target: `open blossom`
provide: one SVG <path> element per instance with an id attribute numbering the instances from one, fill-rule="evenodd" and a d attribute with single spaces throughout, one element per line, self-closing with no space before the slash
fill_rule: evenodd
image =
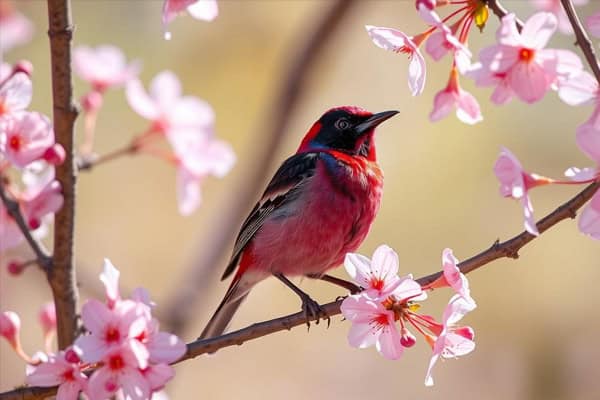
<path id="1" fill-rule="evenodd" d="M 81 365 L 78 358 L 70 348 L 65 351 L 61 351 L 57 354 L 51 354 L 39 365 L 35 367 L 27 376 L 27 384 L 34 386 L 58 386 L 56 400 L 78 400 L 80 392 L 87 390 L 87 376 L 82 372 Z"/>
<path id="2" fill-rule="evenodd" d="M 218 15 L 218 5 L 216 0 L 165 0 L 163 5 L 162 16 L 162 21 L 166 39 L 170 39 L 170 34 L 167 30 L 167 26 L 182 12 L 186 11 L 194 18 L 199 20 L 210 21 L 214 20 Z"/>
<path id="3" fill-rule="evenodd" d="M 598 11 L 586 19 L 586 23 L 589 33 L 594 36 L 598 38 L 600 38 L 600 11 Z"/>
<path id="4" fill-rule="evenodd" d="M 10 68 L 6 77 L 4 78 L 8 80 L 0 79 L 1 84 L 0 89 L 0 119 L 7 116 L 17 113 L 26 109 L 31 102 L 32 96 L 32 83 L 30 77 L 26 74 L 22 72 L 14 73 L 11 77 L 12 69 Z"/>
<path id="5" fill-rule="evenodd" d="M 444 312 L 443 317 L 443 328 L 433 344 L 433 354 L 426 375 L 425 386 L 433 386 L 432 370 L 440 357 L 447 359 L 454 358 L 465 355 L 473 351 L 475 347 L 473 329 L 469 327 L 457 327 L 456 323 L 463 318 L 465 314 L 475 309 L 475 305 L 458 294 L 452 297 Z"/>
<path id="6" fill-rule="evenodd" d="M 348 253 L 345 258 L 344 265 L 346 270 L 351 277 L 356 282 L 364 289 L 363 293 L 374 299 L 383 298 L 392 293 L 398 286 L 402 279 L 398 275 L 399 263 L 397 254 L 388 245 L 381 245 L 375 250 L 372 261 L 359 253 Z"/>
<path id="7" fill-rule="evenodd" d="M 140 65 L 138 61 L 134 61 L 128 64 L 124 54 L 119 48 L 109 45 L 104 45 L 94 48 L 83 46 L 79 46 L 74 49 L 73 54 L 73 66 L 74 70 L 79 77 L 91 84 L 95 91 L 102 92 L 109 88 L 121 86 L 138 75 L 140 69 Z"/>
<path id="8" fill-rule="evenodd" d="M 30 41 L 33 35 L 33 25 L 29 19 L 15 9 L 13 3 L 9 0 L 0 1 L 0 31 L 2 32 L 0 35 L 0 56 L 14 47 L 25 44 Z"/>
<path id="9" fill-rule="evenodd" d="M 193 96 L 181 96 L 181 83 L 171 71 L 163 71 L 152 80 L 149 93 L 145 91 L 140 81 L 136 80 L 130 82 L 127 86 L 126 94 L 130 106 L 139 114 L 153 122 L 150 131 L 140 142 L 139 151 L 145 151 L 149 139 L 154 134 L 164 135 L 172 146 L 174 155 L 173 160 L 178 165 L 177 187 L 179 210 L 184 215 L 189 215 L 200 204 L 200 194 L 199 183 L 208 175 L 222 177 L 231 169 L 235 161 L 235 155 L 228 144 L 214 137 L 214 111 L 209 104 Z"/>
<path id="10" fill-rule="evenodd" d="M 571 51 L 559 49 L 546 49 L 545 47 L 556 28 L 557 22 L 554 14 L 541 12 L 534 15 L 526 22 L 520 34 L 516 27 L 514 14 L 510 14 L 502 18 L 501 26 L 498 30 L 497 35 L 498 44 L 487 47 L 480 52 L 480 63 L 474 66 L 470 73 L 478 85 L 483 86 L 497 85 L 496 92 L 492 98 L 498 105 L 506 102 L 514 95 L 526 103 L 533 103 L 542 99 L 548 90 L 556 87 L 557 83 L 581 72 L 582 66 L 580 58 Z"/>
<path id="11" fill-rule="evenodd" d="M 451 51 L 454 57 L 454 62 L 459 72 L 463 74 L 467 71 L 471 64 L 471 59 L 472 55 L 469 49 L 456 38 L 452 33 L 450 29 L 443 24 L 440 24 L 438 30 L 429 37 L 426 43 L 426 52 L 436 61 L 441 60 L 447 53 Z"/>
<path id="12" fill-rule="evenodd" d="M 531 4 L 537 9 L 541 11 L 545 11 L 550 12 L 556 16 L 558 21 L 558 29 L 563 33 L 568 34 L 572 34 L 573 32 L 572 26 L 565 12 L 560 0 L 530 0 Z M 573 6 L 579 6 L 587 4 L 589 0 L 572 0 Z"/>
<path id="13" fill-rule="evenodd" d="M 500 192 L 503 197 L 511 197 L 521 202 L 524 212 L 524 225 L 526 230 L 533 235 L 539 235 L 533 214 L 533 208 L 528 193 L 529 189 L 541 185 L 547 184 L 553 182 L 550 179 L 539 175 L 526 172 L 522 167 L 515 155 L 505 148 L 502 148 L 499 156 L 494 166 L 494 172 L 500 183 Z"/>
<path id="14" fill-rule="evenodd" d="M 426 36 L 422 35 L 415 37 L 411 37 L 400 31 L 392 28 L 379 27 L 368 25 L 365 27 L 374 44 L 381 48 L 398 53 L 406 53 L 410 60 L 409 66 L 408 83 L 410 89 L 413 96 L 421 94 L 424 88 L 426 76 L 426 67 L 424 58 L 419 49 L 419 46 Z"/>
<path id="15" fill-rule="evenodd" d="M 47 151 L 52 148 L 55 144 L 54 132 L 50 120 L 42 114 L 35 112 L 20 112 L 0 119 L 0 154 L 10 161 L 16 167 L 23 168 L 34 161 L 44 158 Z"/>
<path id="16" fill-rule="evenodd" d="M 469 124 L 474 124 L 483 120 L 478 102 L 472 95 L 460 87 L 458 79 L 458 71 L 453 67 L 447 86 L 444 89 L 437 93 L 434 99 L 434 107 L 429 117 L 431 121 L 438 121 L 444 118 L 456 107 L 456 117 L 463 122 Z"/>

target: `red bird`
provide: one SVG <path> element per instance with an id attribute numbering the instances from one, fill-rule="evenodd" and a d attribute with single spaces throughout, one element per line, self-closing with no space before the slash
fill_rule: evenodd
<path id="1" fill-rule="evenodd" d="M 244 222 L 236 240 L 231 259 L 221 279 L 231 276 L 237 266 L 237 271 L 226 294 L 199 339 L 218 336 L 223 333 L 241 303 L 255 284 L 272 275 L 292 289 L 302 299 L 302 308 L 309 322 L 310 316 L 318 318 L 322 311 L 319 305 L 287 278 L 295 276 L 304 276 L 324 280 L 347 288 L 352 287 L 351 283 L 325 274 L 328 270 L 341 264 L 347 252 L 354 252 L 365 238 L 378 211 L 382 195 L 383 175 L 376 161 L 374 130 L 379 124 L 395 115 L 399 111 L 387 111 L 374 114 L 358 107 L 346 106 L 328 110 L 308 131 L 296 153 L 285 161 L 275 174 L 261 198 Z"/>

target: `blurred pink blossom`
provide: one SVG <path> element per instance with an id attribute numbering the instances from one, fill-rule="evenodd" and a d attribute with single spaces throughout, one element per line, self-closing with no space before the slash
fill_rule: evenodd
<path id="1" fill-rule="evenodd" d="M 597 240 L 600 240 L 600 190 L 598 190 L 592 198 L 587 206 L 583 210 L 579 218 L 578 225 L 579 230 L 583 233 Z"/>
<path id="2" fill-rule="evenodd" d="M 21 112 L 6 116 L 0 119 L 0 155 L 2 155 L 15 166 L 19 168 L 23 168 L 35 161 L 43 158 L 47 150 L 55 145 L 54 133 L 51 122 L 47 117 L 40 113 L 34 112 Z"/>
<path id="3" fill-rule="evenodd" d="M 9 311 L 3 311 L 0 315 L 0 335 L 6 339 L 13 348 L 20 347 L 20 342 L 19 337 L 21 324 L 19 316 L 15 312 Z"/>
<path id="4" fill-rule="evenodd" d="M 179 210 L 184 215 L 188 215 L 196 209 L 201 200 L 199 184 L 208 175 L 221 177 L 228 173 L 235 161 L 235 156 L 230 146 L 214 137 L 214 111 L 209 104 L 193 96 L 181 96 L 181 83 L 171 71 L 163 71 L 152 80 L 148 94 L 139 80 L 131 81 L 127 86 L 126 93 L 129 104 L 137 113 L 151 121 L 152 126 L 148 134 L 140 139 L 139 151 L 148 151 L 152 154 L 153 150 L 147 146 L 148 138 L 155 133 L 163 134 L 171 144 L 174 154 L 174 160 L 178 167 L 177 178 L 177 187 Z"/>
<path id="5" fill-rule="evenodd" d="M 111 45 L 102 45 L 95 48 L 84 46 L 79 46 L 74 49 L 73 54 L 73 67 L 75 72 L 82 79 L 92 85 L 93 90 L 101 93 L 109 88 L 121 86 L 138 75 L 140 68 L 140 64 L 137 60 L 127 64 L 125 56 L 119 48 Z"/>
<path id="6" fill-rule="evenodd" d="M 492 100 L 498 104 L 506 103 L 514 95 L 526 103 L 534 103 L 543 98 L 547 91 L 556 87 L 557 83 L 581 72 L 582 66 L 580 58 L 574 53 L 568 50 L 556 49 L 544 49 L 556 28 L 557 20 L 553 14 L 541 12 L 532 16 L 525 24 L 520 34 L 516 27 L 514 14 L 510 14 L 502 18 L 501 26 L 498 30 L 497 35 L 498 44 L 484 48 L 480 53 L 480 63 L 474 65 L 470 74 L 480 86 L 498 85 Z"/>
<path id="7" fill-rule="evenodd" d="M 57 324 L 55 307 L 54 302 L 49 302 L 44 304 L 40 310 L 38 314 L 38 318 L 43 331 L 45 336 L 46 335 L 56 330 L 56 324 Z"/>
<path id="8" fill-rule="evenodd" d="M 168 32 L 167 27 L 180 13 L 186 11 L 194 18 L 199 20 L 210 21 L 214 20 L 218 15 L 218 5 L 216 0 L 165 0 L 163 5 L 162 18 L 163 28 L 165 32 L 165 37 L 167 40 L 171 38 L 170 32 Z"/>
<path id="9" fill-rule="evenodd" d="M 458 71 L 454 67 L 451 72 L 447 86 L 442 90 L 437 93 L 434 99 L 434 107 L 429 117 L 431 121 L 435 122 L 444 118 L 456 107 L 456 117 L 461 121 L 468 124 L 474 124 L 483 120 L 478 102 L 474 96 L 460 87 L 458 79 Z"/>
<path id="10" fill-rule="evenodd" d="M 30 41 L 33 36 L 33 25 L 29 19 L 19 12 L 15 10 L 13 3 L 9 0 L 0 1 L 0 31 L 2 32 L 0 35 L 0 60 L 3 54 L 15 47 L 25 44 Z"/>
<path id="11" fill-rule="evenodd" d="M 505 148 L 502 148 L 499 156 L 494 166 L 494 172 L 500 183 L 500 192 L 503 197 L 511 197 L 521 202 L 524 212 L 524 225 L 526 230 L 530 233 L 537 236 L 539 234 L 533 214 L 533 208 L 528 193 L 529 189 L 545 184 L 552 183 L 551 179 L 539 175 L 526 172 L 522 167 L 515 155 Z"/>
<path id="12" fill-rule="evenodd" d="M 465 355 L 473 351 L 475 347 L 473 329 L 469 327 L 458 327 L 454 325 L 463 318 L 465 314 L 475 309 L 475 305 L 467 300 L 458 294 L 452 297 L 444 312 L 443 317 L 443 329 L 435 340 L 433 347 L 433 354 L 426 375 L 425 386 L 433 386 L 432 369 L 441 356 L 443 359 L 454 358 Z"/>
<path id="13" fill-rule="evenodd" d="M 600 38 L 600 11 L 598 11 L 590 16 L 586 19 L 586 23 L 589 33 L 594 36 L 598 38 Z"/>
<path id="14" fill-rule="evenodd" d="M 408 83 L 411 92 L 413 96 L 421 94 L 424 88 L 426 77 L 426 66 L 424 58 L 419 49 L 420 44 L 428 35 L 420 35 L 411 37 L 396 29 L 366 25 L 365 27 L 374 44 L 381 48 L 398 53 L 404 53 L 408 55 L 410 62 L 409 66 Z"/>
<path id="15" fill-rule="evenodd" d="M 563 33 L 568 34 L 572 34 L 573 32 L 572 26 L 564 10 L 560 0 L 530 0 L 531 3 L 537 10 L 550 12 L 556 16 L 558 21 L 558 29 Z M 572 0 L 573 5 L 578 6 L 587 4 L 589 0 Z"/>
<path id="16" fill-rule="evenodd" d="M 56 398 L 58 400 L 77 400 L 79 397 L 79 393 L 87 390 L 87 376 L 83 373 L 78 359 L 72 360 L 72 350 L 67 348 L 67 351 L 61 351 L 57 354 L 52 354 L 39 365 L 34 368 L 27 376 L 26 380 L 28 385 L 45 387 L 59 385 Z"/>
<path id="17" fill-rule="evenodd" d="M 0 120 L 6 117 L 17 113 L 26 109 L 30 104 L 32 97 L 32 83 L 30 78 L 27 74 L 20 72 L 12 74 L 12 68 L 4 79 L 0 79 L 0 107 Z"/>

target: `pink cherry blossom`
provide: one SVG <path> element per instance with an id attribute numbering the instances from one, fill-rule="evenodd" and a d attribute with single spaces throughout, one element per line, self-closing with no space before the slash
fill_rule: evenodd
<path id="1" fill-rule="evenodd" d="M 454 358 L 465 355 L 473 351 L 475 347 L 474 339 L 474 331 L 469 327 L 456 327 L 455 324 L 467 313 L 473 310 L 475 306 L 463 297 L 458 294 L 452 297 L 444 312 L 443 319 L 443 330 L 438 336 L 433 346 L 433 354 L 426 375 L 425 386 L 433 386 L 432 370 L 439 358 Z"/>
<path id="2" fill-rule="evenodd" d="M 119 48 L 109 45 L 103 45 L 95 48 L 84 46 L 79 46 L 74 49 L 73 54 L 73 67 L 75 72 L 82 79 L 91 84 L 94 90 L 101 93 L 109 88 L 122 86 L 128 81 L 134 78 L 139 74 L 140 64 L 137 60 L 128 64 L 124 54 Z"/>
<path id="3" fill-rule="evenodd" d="M 30 77 L 26 74 L 22 72 L 18 72 L 7 78 L 8 80 L 0 79 L 1 84 L 0 85 L 0 119 L 7 116 L 15 114 L 26 109 L 31 102 L 32 96 L 32 83 Z"/>
<path id="4" fill-rule="evenodd" d="M 17 224 L 15 220 L 9 214 L 2 201 L 0 201 L 0 254 L 8 249 L 13 248 L 20 244 L 24 239 L 20 229 Z"/>
<path id="5" fill-rule="evenodd" d="M 155 364 L 149 366 L 141 371 L 149 386 L 151 391 L 157 391 L 161 390 L 170 379 L 172 379 L 175 373 L 173 368 L 166 364 Z M 151 400 L 168 399 L 166 397 L 158 395 L 155 392 Z"/>
<path id="6" fill-rule="evenodd" d="M 384 299 L 396 289 L 401 281 L 398 275 L 399 263 L 397 254 L 388 245 L 381 245 L 375 250 L 372 261 L 364 256 L 357 253 L 348 253 L 345 258 L 344 265 L 348 273 L 352 278 L 356 282 L 364 289 L 363 293 L 375 300 L 380 299 Z"/>
<path id="7" fill-rule="evenodd" d="M 195 19 L 206 21 L 213 21 L 218 15 L 218 5 L 216 0 L 165 0 L 163 5 L 162 18 L 163 27 L 165 31 L 165 38 L 170 40 L 171 36 L 167 30 L 167 26 L 182 12 L 186 11 Z"/>
<path id="8" fill-rule="evenodd" d="M 3 311 L 0 315 L 0 335 L 6 339 L 13 348 L 20 347 L 20 342 L 19 337 L 21 324 L 19 316 L 15 312 L 9 311 Z"/>
<path id="9" fill-rule="evenodd" d="M 148 353 L 144 346 L 136 340 L 130 339 L 113 348 L 106 353 L 102 358 L 103 365 L 93 373 L 89 380 L 87 391 L 86 393 L 90 400 L 103 400 L 110 397 L 116 393 L 119 388 L 121 389 L 125 398 L 128 399 L 145 400 L 150 398 L 151 390 L 149 383 L 144 377 L 141 371 L 148 367 Z"/>
<path id="10" fill-rule="evenodd" d="M 568 34 L 572 34 L 573 32 L 572 26 L 564 10 L 560 0 L 530 0 L 533 6 L 537 9 L 541 11 L 546 11 L 550 12 L 556 16 L 558 20 L 558 29 L 563 33 Z M 588 0 L 572 0 L 573 4 L 576 6 L 584 5 L 588 3 Z"/>
<path id="11" fill-rule="evenodd" d="M 100 279 L 105 287 L 105 291 L 107 299 L 108 307 L 112 309 L 120 298 L 119 285 L 119 281 L 120 273 L 108 259 L 104 259 L 104 264 L 103 271 L 100 275 Z"/>
<path id="12" fill-rule="evenodd" d="M 529 189 L 541 185 L 547 184 L 552 182 L 552 180 L 539 175 L 526 172 L 522 167 L 515 155 L 503 147 L 494 167 L 494 172 L 500 183 L 500 192 L 503 197 L 511 197 L 520 201 L 523 207 L 525 220 L 524 225 L 526 230 L 533 235 L 539 235 L 533 214 L 533 208 L 528 193 Z"/>
<path id="13" fill-rule="evenodd" d="M 409 88 L 413 96 L 421 94 L 424 88 L 426 76 L 426 67 L 424 58 L 419 50 L 419 46 L 426 37 L 426 35 L 421 35 L 414 37 L 409 36 L 402 32 L 392 28 L 378 27 L 367 25 L 365 27 L 375 45 L 381 48 L 398 53 L 406 53 L 410 59 L 408 81 Z"/>
<path id="14" fill-rule="evenodd" d="M 159 331 L 159 322 L 154 318 L 150 323 L 146 325 L 146 330 L 137 337 L 138 340 L 145 345 L 149 353 L 149 361 L 153 363 L 164 363 L 169 364 L 181 358 L 186 353 L 186 346 L 184 342 L 175 335 L 167 332 Z"/>
<path id="15" fill-rule="evenodd" d="M 47 150 L 55 144 L 54 134 L 50 120 L 42 114 L 35 112 L 21 112 L 4 117 L 0 119 L 0 154 L 4 155 L 12 164 L 19 168 L 23 168 L 32 162 L 43 158 Z"/>
<path id="16" fill-rule="evenodd" d="M 457 266 L 458 260 L 454 255 L 452 250 L 446 247 L 443 251 L 442 257 L 443 273 L 444 279 L 450 287 L 452 287 L 457 294 L 464 298 L 465 302 L 475 305 L 476 303 L 470 294 L 469 283 L 466 277 Z"/>
<path id="17" fill-rule="evenodd" d="M 28 183 L 28 186 L 21 196 L 22 208 L 23 214 L 31 230 L 36 230 L 41 226 L 45 217 L 56 212 L 62 207 L 64 199 L 60 183 L 54 179 L 54 173 L 51 168 L 47 173 L 37 176 L 36 179 Z"/>
<path id="18" fill-rule="evenodd" d="M 452 33 L 450 29 L 440 22 L 438 30 L 429 37 L 426 42 L 426 52 L 436 61 L 441 60 L 448 52 L 452 51 L 454 58 L 454 62 L 459 72 L 463 75 L 470 68 L 472 55 L 469 49 L 456 38 Z"/>
<path id="19" fill-rule="evenodd" d="M 600 11 L 598 11 L 586 19 L 586 23 L 589 33 L 594 36 L 598 38 L 600 38 Z"/>
<path id="20" fill-rule="evenodd" d="M 349 344 L 354 347 L 361 348 L 365 348 L 375 345 L 378 352 L 387 359 L 395 360 L 401 357 L 404 349 L 400 342 L 401 338 L 395 323 L 393 311 L 387 309 L 379 302 L 370 300 L 368 297 L 359 294 L 349 296 L 342 302 L 341 309 L 343 316 L 352 323 L 348 338 Z"/>
<path id="21" fill-rule="evenodd" d="M 600 240 L 600 190 L 595 193 L 587 206 L 583 210 L 580 216 L 578 223 L 578 227 L 581 232 L 597 240 Z"/>
<path id="22" fill-rule="evenodd" d="M 25 44 L 30 41 L 33 35 L 33 25 L 29 19 L 19 12 L 15 10 L 13 4 L 9 1 L 0 1 L 0 29 L 2 33 L 0 36 L 0 56 L 14 47 Z"/>
<path id="23" fill-rule="evenodd" d="M 235 156 L 230 146 L 214 137 L 214 112 L 208 103 L 191 96 L 181 96 L 181 85 L 176 76 L 170 71 L 164 71 L 156 76 L 151 83 L 149 95 L 144 89 L 140 81 L 136 80 L 129 83 L 126 91 L 129 104 L 139 114 L 153 122 L 151 133 L 156 132 L 165 135 L 173 148 L 175 161 L 178 166 L 177 181 L 178 202 L 180 211 L 183 215 L 189 215 L 200 204 L 200 193 L 199 184 L 207 175 L 224 176 L 231 169 L 235 161 Z M 140 151 L 145 149 L 142 144 Z"/>
<path id="24" fill-rule="evenodd" d="M 38 319 L 42 328 L 44 335 L 46 335 L 56 330 L 56 323 L 57 325 L 55 306 L 53 302 L 49 302 L 44 304 L 40 310 L 38 314 Z"/>
<path id="25" fill-rule="evenodd" d="M 99 362 L 113 347 L 119 347 L 125 342 L 142 334 L 147 328 L 149 321 L 149 314 L 146 307 L 130 300 L 119 301 L 112 309 L 106 305 L 94 299 L 90 299 L 83 305 L 81 315 L 84 324 L 90 334 L 79 337 L 75 342 L 75 348 L 85 362 Z"/>
<path id="26" fill-rule="evenodd" d="M 27 384 L 34 386 L 48 387 L 59 385 L 56 398 L 58 400 L 75 400 L 79 398 L 79 393 L 87 389 L 87 377 L 82 371 L 78 359 L 74 363 L 69 356 L 72 350 L 62 351 L 55 355 L 51 355 L 34 369 L 27 377 Z"/>
<path id="27" fill-rule="evenodd" d="M 559 49 L 545 49 L 546 44 L 556 29 L 557 22 L 554 14 L 541 12 L 534 15 L 526 22 L 521 33 L 516 29 L 514 13 L 503 17 L 501 25 L 497 33 L 498 44 L 483 49 L 480 53 L 481 63 L 476 65 L 471 73 L 479 86 L 499 85 L 493 99 L 498 105 L 507 102 L 513 94 L 526 103 L 533 103 L 542 99 L 547 91 L 555 87 L 560 81 L 580 73 L 582 69 L 581 59 L 571 51 Z"/>
<path id="28" fill-rule="evenodd" d="M 460 87 L 458 79 L 458 71 L 453 67 L 447 86 L 444 89 L 437 93 L 434 99 L 434 107 L 429 117 L 431 121 L 438 121 L 444 118 L 455 108 L 458 119 L 467 124 L 474 124 L 483 120 L 478 102 L 472 95 Z"/>

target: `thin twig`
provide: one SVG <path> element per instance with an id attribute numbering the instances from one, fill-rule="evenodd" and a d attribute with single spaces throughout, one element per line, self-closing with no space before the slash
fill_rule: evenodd
<path id="1" fill-rule="evenodd" d="M 208 292 L 208 288 L 212 283 L 220 261 L 230 249 L 231 243 L 243 218 L 253 204 L 270 172 L 273 159 L 286 134 L 289 134 L 289 124 L 299 102 L 306 90 L 309 78 L 328 43 L 350 11 L 358 2 L 354 0 L 337 0 L 325 11 L 319 6 L 318 14 L 324 14 L 316 24 L 312 15 L 310 25 L 315 27 L 297 51 L 298 45 L 289 46 L 295 52 L 278 93 L 275 97 L 273 104 L 268 107 L 264 117 L 266 123 L 254 137 L 260 138 L 262 153 L 253 155 L 256 162 L 253 171 L 242 181 L 235 194 L 220 210 L 214 213 L 216 219 L 206 226 L 217 227 L 199 248 L 200 250 L 189 267 L 181 274 L 181 278 L 174 286 L 172 295 L 168 297 L 166 315 L 171 317 L 163 323 L 174 333 L 181 333 L 188 322 L 193 320 L 192 316 L 198 313 L 197 307 L 189 306 L 197 303 L 198 297 Z M 306 29 L 301 28 L 301 37 L 307 36 Z"/>
<path id="2" fill-rule="evenodd" d="M 29 228 L 21 212 L 18 202 L 10 198 L 8 194 L 5 191 L 5 183 L 0 175 L 0 197 L 8 213 L 15 221 L 26 240 L 35 254 L 36 258 L 36 263 L 45 271 L 49 271 L 52 265 L 52 258 L 38 241 L 33 237 Z"/>
<path id="3" fill-rule="evenodd" d="M 186 354 L 179 360 L 172 364 L 176 364 L 194 358 L 203 354 L 212 353 L 223 348 L 242 344 L 248 341 L 281 331 L 288 330 L 306 323 L 306 315 L 302 312 L 301 312 L 254 324 L 242 329 L 213 338 L 194 341 L 188 344 Z M 522 233 L 502 243 L 497 241 L 488 249 L 458 264 L 459 269 L 464 273 L 469 273 L 499 258 L 518 258 L 518 251 L 537 237 L 527 232 Z M 564 219 L 574 218 L 577 212 L 596 192 L 600 187 L 600 181 L 588 186 L 579 193 L 539 221 L 537 225 L 539 232 L 543 233 Z M 0 393 L 0 400 L 30 400 L 41 399 L 56 393 L 56 387 L 51 388 L 25 387 L 8 392 Z M 331 317 L 341 313 L 340 308 L 343 300 L 338 300 L 321 306 L 326 317 Z M 425 286 L 440 277 L 443 272 L 439 272 L 417 279 L 420 285 Z"/>
<path id="4" fill-rule="evenodd" d="M 77 333 L 77 303 L 78 297 L 73 259 L 74 243 L 76 168 L 74 161 L 74 125 L 78 112 L 73 100 L 73 93 L 71 67 L 71 43 L 73 31 L 70 0 L 47 0 L 49 27 L 48 32 L 51 54 L 53 108 L 54 131 L 57 141 L 65 148 L 66 156 L 64 163 L 56 168 L 56 177 L 62 187 L 64 203 L 60 211 L 56 213 L 54 229 L 54 258 L 53 267 L 47 275 L 53 294 L 57 317 L 57 332 L 59 349 L 64 349 L 74 341 Z"/>
<path id="5" fill-rule="evenodd" d="M 571 0 L 561 0 L 561 2 L 575 33 L 576 40 L 575 44 L 579 46 L 584 55 L 598 82 L 600 83 L 600 67 L 598 59 L 597 59 L 593 45 L 582 24 Z"/>
<path id="6" fill-rule="evenodd" d="M 138 147 L 134 142 L 124 147 L 115 150 L 109 153 L 104 154 L 100 156 L 90 155 L 85 155 L 78 158 L 77 162 L 78 170 L 81 171 L 89 171 L 93 168 L 99 165 L 116 159 L 128 155 L 132 155 L 137 153 Z"/>
<path id="7" fill-rule="evenodd" d="M 500 19 L 501 19 L 505 16 L 510 13 L 509 11 L 505 9 L 501 3 L 497 0 L 484 0 L 484 1 L 496 16 Z M 522 29 L 524 24 L 523 23 L 520 19 L 516 18 L 515 17 L 515 22 L 518 30 L 520 33 Z"/>

